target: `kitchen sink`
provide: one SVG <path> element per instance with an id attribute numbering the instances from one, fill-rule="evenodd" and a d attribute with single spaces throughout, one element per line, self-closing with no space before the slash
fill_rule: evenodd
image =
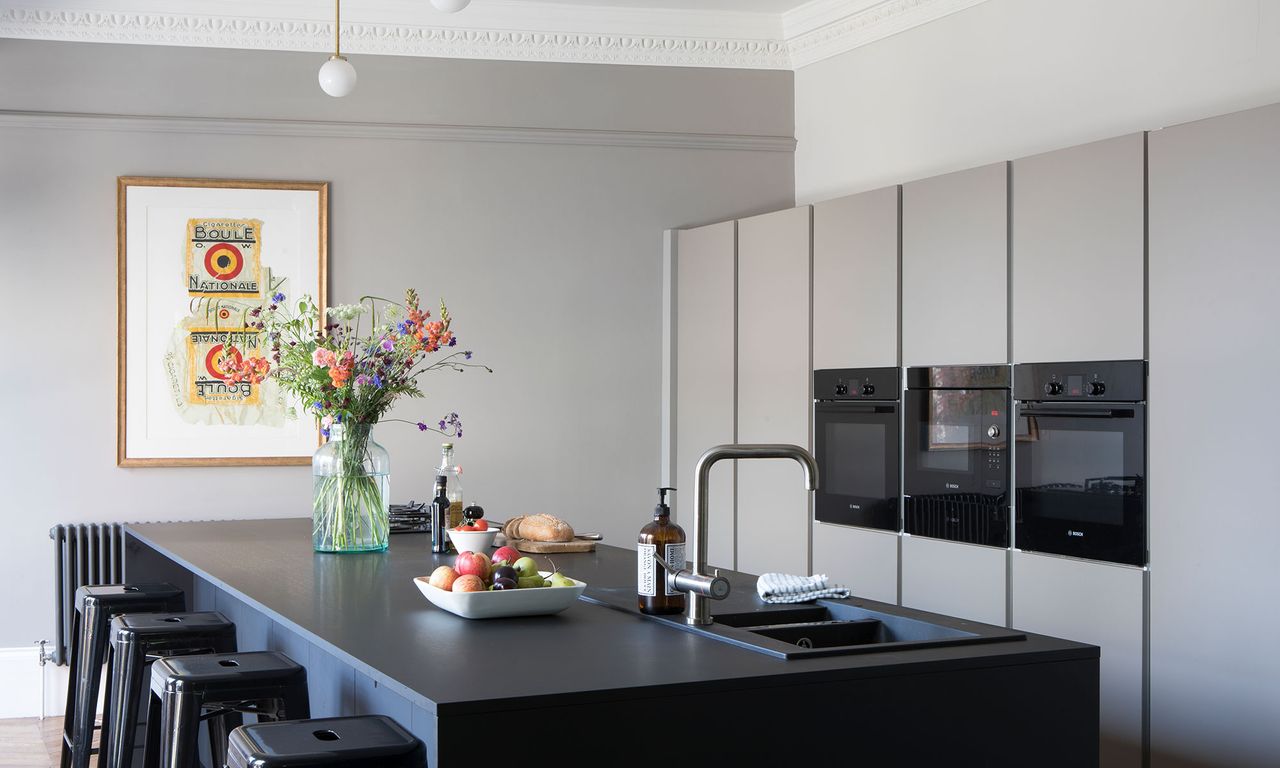
<path id="1" fill-rule="evenodd" d="M 819 600 L 812 604 L 782 607 L 766 605 L 754 610 L 713 614 L 713 623 L 703 626 L 685 624 L 684 615 L 648 616 L 635 611 L 634 590 L 622 590 L 615 596 L 612 589 L 595 590 L 588 588 L 582 599 L 637 614 L 670 627 L 780 658 L 791 659 L 825 656 L 889 652 L 972 644 L 1026 640 L 1022 632 L 880 604 L 883 610 L 868 607 L 853 600 Z"/>

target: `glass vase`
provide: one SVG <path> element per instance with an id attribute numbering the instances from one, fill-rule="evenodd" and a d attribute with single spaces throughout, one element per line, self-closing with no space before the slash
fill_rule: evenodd
<path id="1" fill-rule="evenodd" d="M 328 442 L 317 450 L 313 457 L 313 546 L 317 552 L 375 552 L 387 549 L 389 532 L 389 456 L 386 450 L 371 438 L 372 424 L 333 424 Z"/>

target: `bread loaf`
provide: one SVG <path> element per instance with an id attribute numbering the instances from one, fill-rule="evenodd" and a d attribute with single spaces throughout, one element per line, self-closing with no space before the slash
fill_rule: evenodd
<path id="1" fill-rule="evenodd" d="M 522 516 L 514 517 L 505 524 L 503 531 L 505 536 L 512 539 L 522 539 L 547 542 L 568 542 L 574 539 L 575 534 L 571 526 L 562 520 L 548 514 L 537 514 L 530 516 Z"/>

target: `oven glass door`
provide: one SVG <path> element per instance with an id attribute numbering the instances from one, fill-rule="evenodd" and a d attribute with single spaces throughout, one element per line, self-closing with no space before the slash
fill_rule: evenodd
<path id="1" fill-rule="evenodd" d="M 1016 542 L 1019 549 L 1137 565 L 1146 564 L 1145 441 L 1145 405 L 1136 404 L 1021 403 L 1018 411 L 1019 435 L 1017 443 L 1016 498 Z"/>
<path id="2" fill-rule="evenodd" d="M 911 534 L 1002 547 L 1008 546 L 1008 418 L 1009 390 L 1002 389 L 907 390 L 905 418 L 905 485 L 904 530 Z"/>
<path id="3" fill-rule="evenodd" d="M 817 402 L 815 406 L 815 458 L 819 464 L 820 480 L 815 499 L 815 519 L 825 522 L 897 531 L 900 527 L 898 507 L 899 489 L 899 423 L 897 402 Z"/>

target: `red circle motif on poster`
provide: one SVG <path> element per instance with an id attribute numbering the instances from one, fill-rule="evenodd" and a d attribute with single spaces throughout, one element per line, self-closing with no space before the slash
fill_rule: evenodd
<path id="1" fill-rule="evenodd" d="M 210 246 L 206 252 L 204 263 L 207 273 L 217 280 L 228 281 L 239 275 L 243 268 L 243 257 L 241 251 L 231 243 L 219 242 Z"/>
<path id="2" fill-rule="evenodd" d="M 229 376 L 222 367 L 224 345 L 220 344 L 211 348 L 205 356 L 205 368 L 211 376 L 220 380 L 228 380 Z M 230 347 L 229 356 L 232 362 L 238 367 L 242 361 L 242 354 L 234 347 Z"/>

